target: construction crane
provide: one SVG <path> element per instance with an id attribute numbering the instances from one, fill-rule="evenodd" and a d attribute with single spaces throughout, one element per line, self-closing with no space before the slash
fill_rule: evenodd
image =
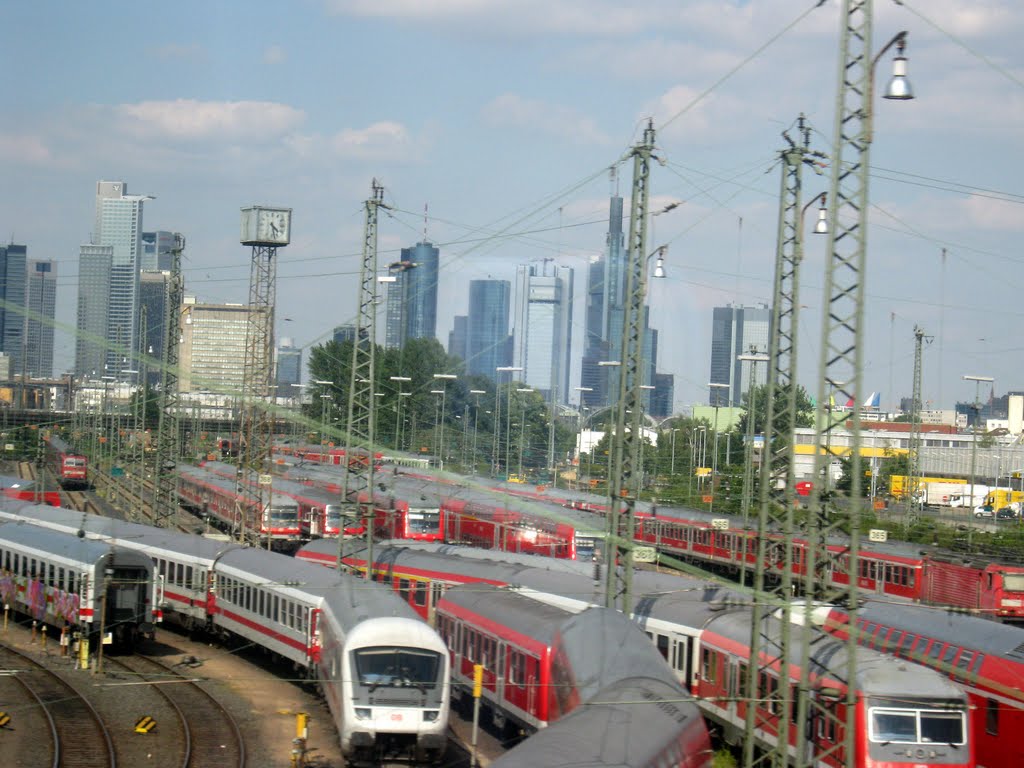
<path id="1" fill-rule="evenodd" d="M 371 197 L 366 199 L 362 258 L 360 272 L 357 319 L 352 349 L 352 360 L 349 392 L 342 506 L 344 511 L 344 521 L 364 518 L 358 501 L 361 494 L 366 496 L 365 533 L 368 561 L 372 560 L 375 515 L 373 502 L 375 419 L 374 394 L 376 333 L 377 225 L 379 208 L 390 209 L 383 201 L 384 188 L 374 179 L 371 186 Z M 345 538 L 339 534 L 338 567 L 341 568 L 345 554 Z M 366 570 L 366 579 L 372 579 L 371 569 Z M 360 452 L 365 452 L 365 462 L 361 457 Z M 405 262 L 396 262 L 402 269 Z"/>
<path id="2" fill-rule="evenodd" d="M 165 284 L 165 296 L 163 348 L 160 352 L 161 385 L 160 390 L 156 441 L 154 453 L 154 477 L 155 487 L 153 511 L 155 525 L 159 527 L 169 526 L 177 510 L 177 475 L 175 468 L 180 456 L 178 415 L 179 405 L 179 363 L 180 321 L 184 290 L 181 266 L 181 258 L 185 245 L 185 239 L 177 234 L 175 246 L 171 251 L 171 264 L 170 273 Z M 142 376 L 142 392 L 146 391 L 145 372 Z M 138 367 L 144 372 L 148 368 L 144 363 Z M 145 343 L 145 327 L 140 337 Z"/>

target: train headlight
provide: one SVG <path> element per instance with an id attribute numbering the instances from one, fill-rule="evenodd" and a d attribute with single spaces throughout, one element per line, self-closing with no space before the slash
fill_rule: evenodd
<path id="1" fill-rule="evenodd" d="M 440 712 L 439 710 L 425 710 L 423 713 L 423 722 L 435 722 L 438 720 Z"/>
<path id="2" fill-rule="evenodd" d="M 368 707 L 356 707 L 354 711 L 355 715 L 358 720 L 368 720 L 372 719 L 372 709 Z"/>

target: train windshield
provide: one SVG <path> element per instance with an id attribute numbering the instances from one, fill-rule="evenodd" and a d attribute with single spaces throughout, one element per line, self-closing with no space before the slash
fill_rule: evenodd
<path id="1" fill-rule="evenodd" d="M 270 508 L 269 522 L 272 524 L 292 524 L 296 523 L 298 516 L 297 506 L 291 505 L 281 506 L 273 502 Z"/>
<path id="2" fill-rule="evenodd" d="M 439 531 L 440 521 L 440 511 L 438 508 L 428 509 L 419 508 L 415 509 L 410 508 L 408 516 L 410 531 L 414 533 L 431 533 Z"/>
<path id="3" fill-rule="evenodd" d="M 337 530 L 340 526 L 343 516 L 343 511 L 341 506 L 337 504 L 328 504 L 326 507 L 326 518 L 327 526 L 332 529 Z"/>
<path id="4" fill-rule="evenodd" d="M 79 457 L 68 457 L 64 459 L 64 465 L 70 467 L 84 467 L 86 464 L 86 459 Z"/>
<path id="5" fill-rule="evenodd" d="M 872 742 L 926 744 L 939 743 L 955 745 L 963 745 L 966 739 L 965 714 L 962 710 L 917 709 L 888 707 L 873 707 L 869 709 L 870 725 L 870 738 Z"/>
<path id="6" fill-rule="evenodd" d="M 1003 572 L 1003 585 L 1004 591 L 1016 592 L 1020 592 L 1024 591 L 1024 573 L 1007 573 Z"/>
<path id="7" fill-rule="evenodd" d="M 414 687 L 423 690 L 436 687 L 438 680 L 438 670 L 442 659 L 438 653 L 420 649 L 404 647 L 383 646 L 362 648 L 354 652 L 357 674 L 361 685 L 368 686 L 372 689 L 383 686 L 390 687 Z"/>

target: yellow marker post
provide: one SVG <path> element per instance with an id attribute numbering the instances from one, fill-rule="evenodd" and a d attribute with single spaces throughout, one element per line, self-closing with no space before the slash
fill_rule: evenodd
<path id="1" fill-rule="evenodd" d="M 473 695 L 474 699 L 473 722 L 471 744 L 471 768 L 476 768 L 477 764 L 477 746 L 480 702 L 480 698 L 482 694 L 483 678 L 483 673 L 484 667 L 480 664 L 474 664 L 473 673 Z"/>
<path id="2" fill-rule="evenodd" d="M 291 757 L 291 764 L 293 768 L 301 768 L 306 765 L 307 746 L 308 736 L 308 727 L 309 715 L 303 711 L 296 714 L 296 736 L 293 740 L 293 745 Z"/>

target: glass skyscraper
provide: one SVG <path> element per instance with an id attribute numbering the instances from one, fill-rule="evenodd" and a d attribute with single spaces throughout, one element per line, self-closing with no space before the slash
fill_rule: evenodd
<path id="1" fill-rule="evenodd" d="M 770 310 L 767 305 L 756 306 L 729 306 L 713 308 L 710 383 L 725 384 L 730 388 L 710 387 L 709 405 L 728 406 L 740 406 L 748 388 L 751 363 L 738 360 L 739 355 L 753 352 L 767 354 L 770 335 Z M 767 381 L 767 364 L 758 365 L 756 384 L 761 385 Z"/>
<path id="2" fill-rule="evenodd" d="M 547 260 L 537 264 L 517 266 L 515 298 L 513 366 L 524 368 L 519 378 L 529 387 L 543 393 L 546 399 L 564 403 L 568 401 L 571 351 L 573 302 L 573 269 L 552 264 Z"/>
<path id="3" fill-rule="evenodd" d="M 27 373 L 23 357 L 24 345 L 27 268 L 27 246 L 12 244 L 0 247 L 0 316 L 0 350 L 9 357 L 10 376 L 19 376 Z"/>
<path id="4" fill-rule="evenodd" d="M 405 268 L 393 270 L 395 282 L 387 283 L 385 343 L 386 348 L 401 348 L 409 339 L 436 338 L 437 308 L 437 294 L 439 274 L 439 248 L 424 240 L 413 247 L 401 249 L 400 264 Z"/>
<path id="5" fill-rule="evenodd" d="M 467 317 L 467 350 L 466 371 L 472 375 L 482 375 L 496 380 L 496 369 L 510 364 L 509 346 L 510 282 L 500 280 L 472 280 L 469 285 L 469 309 Z"/>

